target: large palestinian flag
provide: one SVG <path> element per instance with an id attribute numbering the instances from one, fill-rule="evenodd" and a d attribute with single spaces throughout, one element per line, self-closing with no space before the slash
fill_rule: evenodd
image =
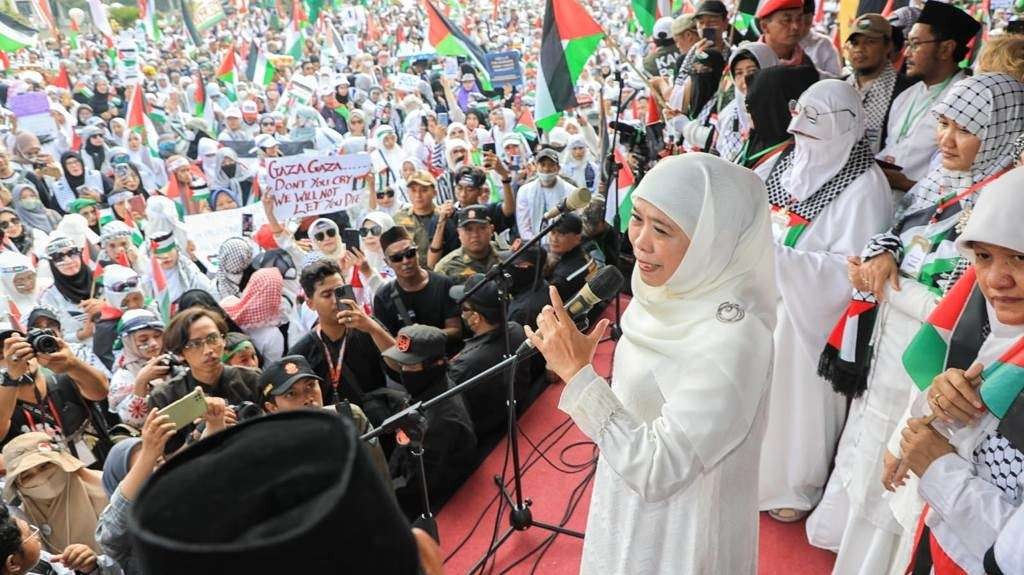
<path id="1" fill-rule="evenodd" d="M 534 117 L 539 128 L 549 132 L 556 125 L 563 111 L 577 106 L 575 86 L 582 71 L 605 34 L 602 29 L 576 0 L 547 0 L 542 32 L 540 59 L 541 75 L 538 79 Z"/>
<path id="2" fill-rule="evenodd" d="M 439 55 L 446 56 L 463 57 L 469 60 L 479 72 L 480 88 L 486 92 L 492 89 L 489 72 L 485 64 L 485 52 L 454 24 L 428 0 L 423 0 L 425 10 L 427 14 L 429 27 L 428 40 L 431 45 Z"/>
<path id="3" fill-rule="evenodd" d="M 0 13 L 0 51 L 9 52 L 14 52 L 22 48 L 35 46 L 37 42 L 37 31 L 21 24 L 5 14 Z"/>
<path id="4" fill-rule="evenodd" d="M 1024 338 L 1021 338 L 1006 352 L 996 361 L 986 367 L 982 375 L 983 381 L 980 390 L 981 399 L 992 414 L 1001 419 L 1005 417 L 1006 413 L 1024 388 Z"/>

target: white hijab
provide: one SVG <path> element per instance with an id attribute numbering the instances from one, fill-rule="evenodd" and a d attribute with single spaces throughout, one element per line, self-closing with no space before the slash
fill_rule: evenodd
<path id="1" fill-rule="evenodd" d="M 978 241 L 1010 249 L 1024 253 L 1024 226 L 1020 225 L 1019 215 L 1022 209 L 1020 198 L 1021 190 L 1024 190 L 1024 167 L 1018 167 L 1007 172 L 983 188 L 975 205 L 972 210 L 966 227 L 955 243 L 959 251 L 973 263 L 976 257 L 969 243 Z"/>
<path id="2" fill-rule="evenodd" d="M 854 145 L 863 137 L 865 129 L 864 116 L 859 94 L 851 85 L 839 80 L 827 79 L 815 83 L 802 94 L 799 100 L 801 109 L 799 114 L 791 120 L 788 131 L 795 136 L 792 168 L 783 184 L 798 201 L 806 200 L 837 174 L 844 166 Z"/>
<path id="3" fill-rule="evenodd" d="M 633 301 L 622 318 L 624 336 L 616 352 L 616 364 L 648 365 L 659 387 L 672 389 L 672 397 L 687 396 L 691 399 L 678 404 L 691 406 L 693 417 L 680 418 L 679 423 L 707 469 L 712 466 L 737 445 L 730 437 L 743 438 L 755 419 L 770 378 L 764 367 L 770 365 L 773 347 L 772 334 L 776 321 L 776 295 L 771 233 L 763 183 L 753 172 L 717 157 L 701 152 L 662 159 L 645 177 L 634 192 L 634 197 L 648 201 L 679 225 L 691 240 L 685 257 L 666 284 L 656 287 L 644 283 L 637 269 L 632 276 Z M 709 411 L 728 412 L 731 425 L 711 424 L 706 416 Z"/>

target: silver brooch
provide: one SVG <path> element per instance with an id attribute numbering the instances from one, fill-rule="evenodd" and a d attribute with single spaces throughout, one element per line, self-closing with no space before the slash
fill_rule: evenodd
<path id="1" fill-rule="evenodd" d="M 745 312 L 741 304 L 729 302 L 725 302 L 720 305 L 717 310 L 716 317 L 717 320 L 724 323 L 734 323 L 742 320 L 745 316 Z"/>

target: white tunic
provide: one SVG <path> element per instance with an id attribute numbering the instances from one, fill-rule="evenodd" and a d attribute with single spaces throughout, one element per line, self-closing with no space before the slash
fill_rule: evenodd
<path id="1" fill-rule="evenodd" d="M 800 40 L 799 44 L 814 65 L 819 71 L 824 72 L 833 77 L 840 77 L 842 66 L 839 55 L 831 38 L 815 31 L 811 30 L 805 37 Z"/>
<path id="2" fill-rule="evenodd" d="M 817 375 L 818 360 L 830 331 L 849 302 L 851 289 L 847 276 L 847 256 L 857 255 L 871 237 L 888 226 L 891 218 L 891 200 L 885 178 L 880 169 L 874 166 L 856 179 L 810 223 L 793 248 L 776 245 L 776 270 L 781 298 L 778 308 L 778 324 L 775 331 L 775 369 L 768 422 L 761 462 L 760 487 L 760 509 L 765 510 L 780 508 L 811 509 L 818 502 L 827 479 L 835 446 L 844 422 L 845 400 Z"/>
<path id="3" fill-rule="evenodd" d="M 937 118 L 930 112 L 932 105 L 941 101 L 947 90 L 964 76 L 959 71 L 950 81 L 930 86 L 918 82 L 907 88 L 893 100 L 888 118 L 886 143 L 877 157 L 901 166 L 906 177 L 915 182 L 924 178 L 931 171 L 930 163 L 937 150 L 936 133 Z"/>

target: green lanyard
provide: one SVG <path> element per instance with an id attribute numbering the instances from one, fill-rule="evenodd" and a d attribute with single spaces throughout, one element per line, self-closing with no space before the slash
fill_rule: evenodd
<path id="1" fill-rule="evenodd" d="M 744 166 L 768 154 L 789 143 L 789 139 L 767 148 L 749 157 L 746 155 L 748 150 L 749 140 L 745 142 L 739 156 L 741 160 L 740 164 Z"/>
<path id="2" fill-rule="evenodd" d="M 912 125 L 914 125 L 923 113 L 929 110 L 934 102 L 956 75 L 955 73 L 938 85 L 933 94 L 928 97 L 921 108 L 917 109 L 916 100 L 912 102 L 910 107 L 904 115 L 900 130 L 896 140 L 899 144 L 906 136 Z"/>

